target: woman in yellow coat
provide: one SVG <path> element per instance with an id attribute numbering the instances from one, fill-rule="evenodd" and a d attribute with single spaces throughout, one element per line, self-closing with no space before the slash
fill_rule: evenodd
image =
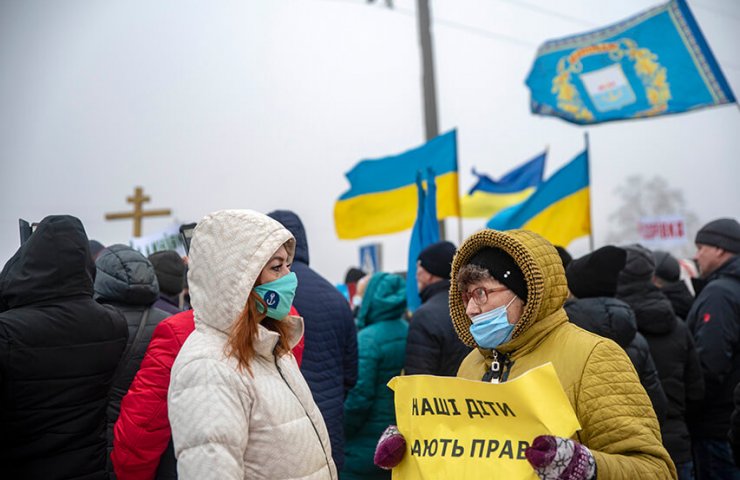
<path id="1" fill-rule="evenodd" d="M 583 330 L 569 322 L 563 307 L 568 291 L 561 260 L 554 247 L 541 237 L 529 231 L 518 230 L 503 232 L 484 230 L 470 237 L 460 248 L 452 264 L 452 282 L 450 294 L 451 315 L 458 335 L 465 344 L 476 348 L 463 362 L 457 375 L 464 378 L 506 381 L 547 362 L 552 363 L 582 427 L 572 440 L 586 447 L 595 461 L 595 479 L 649 479 L 676 478 L 675 468 L 662 443 L 658 423 L 650 402 L 629 359 L 621 348 L 612 341 Z M 513 327 L 507 339 L 494 348 L 481 348 L 471 332 L 472 320 L 488 309 L 493 309 L 508 302 L 513 293 L 514 299 L 507 311 L 508 323 Z M 486 252 L 493 261 L 487 269 L 494 277 L 476 282 L 474 270 L 465 266 L 476 263 L 486 263 Z M 486 293 L 487 301 L 480 306 L 471 293 L 480 288 L 489 289 L 504 288 L 500 292 Z M 520 283 L 512 280 L 520 271 L 523 278 L 524 294 Z M 514 268 L 506 269 L 507 256 L 514 264 Z"/>
<path id="2" fill-rule="evenodd" d="M 570 439 L 548 436 L 537 437 L 525 454 L 540 478 L 548 480 L 676 479 L 676 469 L 662 443 L 658 423 L 650 401 L 628 357 L 615 342 L 586 331 L 570 323 L 563 308 L 568 292 L 566 279 L 560 258 L 554 247 L 539 235 L 523 230 L 502 231 L 484 230 L 469 237 L 459 249 L 452 263 L 450 295 L 450 312 L 457 334 L 464 343 L 475 348 L 464 360 L 458 372 L 459 377 L 474 380 L 505 382 L 548 362 L 552 363 L 582 428 Z M 384 457 L 384 447 L 392 452 L 394 436 L 390 428 L 380 440 L 375 460 L 389 468 L 401 458 Z"/>

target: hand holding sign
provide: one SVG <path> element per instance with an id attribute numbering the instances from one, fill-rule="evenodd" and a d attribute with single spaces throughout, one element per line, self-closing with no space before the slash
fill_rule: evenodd
<path id="1" fill-rule="evenodd" d="M 455 378 L 420 375 L 394 378 L 388 385 L 395 391 L 395 402 L 398 425 L 407 445 L 403 459 L 393 471 L 393 479 L 460 478 L 481 478 L 536 479 L 537 475 L 524 454 L 537 436 L 545 434 L 570 437 L 580 426 L 552 365 L 547 363 L 505 383 L 497 384 Z M 558 472 L 548 478 L 558 478 Z M 550 464 L 557 457 L 553 454 Z"/>
<path id="2" fill-rule="evenodd" d="M 536 438 L 533 443 L 525 452 L 526 458 L 535 470 L 540 479 L 545 480 L 591 480 L 595 478 L 596 468 L 593 456 L 589 450 L 579 443 L 569 439 L 547 435 L 543 435 Z"/>
<path id="3" fill-rule="evenodd" d="M 378 442 L 374 456 L 374 461 L 375 465 L 385 470 L 389 470 L 398 465 L 402 459 L 406 449 L 406 443 L 404 438 L 395 425 L 390 425 L 382 434 Z"/>

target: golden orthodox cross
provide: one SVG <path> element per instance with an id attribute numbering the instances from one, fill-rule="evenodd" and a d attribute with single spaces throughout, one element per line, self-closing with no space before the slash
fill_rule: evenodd
<path id="1" fill-rule="evenodd" d="M 105 215 L 105 220 L 127 219 L 132 218 L 134 222 L 133 229 L 133 237 L 141 237 L 141 226 L 143 217 L 162 216 L 167 216 L 171 215 L 171 209 L 162 209 L 143 211 L 142 204 L 148 202 L 152 199 L 147 195 L 143 195 L 143 187 L 136 187 L 134 195 L 126 198 L 127 202 L 133 204 L 134 208 L 133 212 L 109 213 Z"/>

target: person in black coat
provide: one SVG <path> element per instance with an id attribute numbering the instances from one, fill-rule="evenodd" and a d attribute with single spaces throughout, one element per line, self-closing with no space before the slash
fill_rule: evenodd
<path id="1" fill-rule="evenodd" d="M 416 278 L 422 304 L 413 314 L 410 323 L 406 347 L 404 373 L 408 375 L 425 374 L 443 376 L 455 376 L 462 361 L 471 349 L 461 342 L 454 329 L 449 312 L 449 295 L 451 263 L 457 248 L 450 242 L 443 241 L 428 246 L 419 255 L 417 263 Z"/>
<path id="2" fill-rule="evenodd" d="M 570 292 L 575 297 L 568 300 L 564 306 L 570 321 L 579 327 L 614 341 L 624 349 L 632 362 L 642 384 L 649 396 L 659 422 L 662 424 L 667 416 L 668 402 L 647 342 L 638 331 L 635 315 L 630 306 L 620 300 L 613 298 L 617 288 L 617 278 L 626 261 L 626 252 L 622 249 L 612 246 L 605 246 L 587 255 L 571 261 L 566 269 L 566 275 Z"/>
<path id="3" fill-rule="evenodd" d="M 679 479 L 690 478 L 693 467 L 690 436 L 686 420 L 687 406 L 699 401 L 703 397 L 704 389 L 701 368 L 695 346 L 687 325 L 676 316 L 669 300 L 652 282 L 655 271 L 655 260 L 652 252 L 639 245 L 631 245 L 624 248 L 627 252 L 627 262 L 619 277 L 617 297 L 629 304 L 635 313 L 639 330 L 647 340 L 668 400 L 668 414 L 665 421 L 661 426 L 664 445 L 673 459 L 679 474 Z"/>
<path id="4" fill-rule="evenodd" d="M 36 230 L 7 263 L 0 274 L 0 470 L 3 479 L 61 479 L 78 478 L 102 480 L 107 478 L 105 428 L 107 401 L 112 379 L 128 337 L 127 324 L 123 315 L 115 309 L 96 303 L 93 299 L 94 267 L 86 234 L 81 222 L 76 217 L 61 215 L 43 218 Z"/>
<path id="5" fill-rule="evenodd" d="M 172 315 L 176 314 L 182 311 L 181 307 L 180 296 L 185 286 L 186 266 L 181 256 L 175 250 L 166 250 L 153 253 L 148 258 L 154 268 L 159 286 L 159 297 L 155 302 L 154 306 Z"/>
<path id="6" fill-rule="evenodd" d="M 680 265 L 677 259 L 667 252 L 657 250 L 653 252 L 656 265 L 655 274 L 653 278 L 653 282 L 670 301 L 676 315 L 681 319 L 685 320 L 694 300 L 693 295 L 684 281 L 680 279 Z"/>
<path id="7" fill-rule="evenodd" d="M 112 385 L 107 411 L 107 423 L 106 436 L 108 444 L 108 471 L 113 472 L 109 454 L 113 446 L 113 428 L 120 412 L 121 401 L 138 371 L 155 328 L 163 320 L 168 317 L 168 313 L 153 306 L 159 297 L 159 289 L 157 277 L 150 261 L 139 252 L 125 245 L 117 244 L 107 248 L 96 260 L 96 276 L 94 284 L 94 299 L 100 303 L 109 305 L 124 313 L 128 326 L 128 342 L 116 372 Z"/>
<path id="8" fill-rule="evenodd" d="M 332 456 L 339 472 L 344 464 L 344 399 L 357 381 L 358 368 L 357 332 L 350 307 L 344 296 L 329 282 L 309 267 L 309 255 L 305 230 L 300 218 L 292 211 L 278 210 L 268 214 L 292 233 L 296 240 L 296 251 L 291 269 L 298 278 L 298 286 L 293 304 L 304 319 L 305 327 L 304 338 L 305 342 L 301 370 L 327 426 L 332 448 Z"/>
<path id="9" fill-rule="evenodd" d="M 710 222 L 701 228 L 694 239 L 698 249 L 695 256 L 701 278 L 695 283 L 696 299 L 687 317 L 687 323 L 693 334 L 704 375 L 706 390 L 700 406 L 691 412 L 690 423 L 697 473 L 699 480 L 730 477 L 740 478 L 740 468 L 735 466 L 727 437 L 733 405 L 733 392 L 740 379 L 740 225 L 735 219 L 721 218 Z"/>

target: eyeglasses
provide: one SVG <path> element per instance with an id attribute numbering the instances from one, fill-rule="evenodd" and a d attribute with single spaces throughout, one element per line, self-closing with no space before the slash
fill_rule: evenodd
<path id="1" fill-rule="evenodd" d="M 487 289 L 483 287 L 479 287 L 469 291 L 461 292 L 462 301 L 465 306 L 467 306 L 471 298 L 472 298 L 477 305 L 481 306 L 487 303 L 488 299 L 488 294 L 502 291 L 509 290 L 505 287 L 502 287 L 490 289 Z"/>

